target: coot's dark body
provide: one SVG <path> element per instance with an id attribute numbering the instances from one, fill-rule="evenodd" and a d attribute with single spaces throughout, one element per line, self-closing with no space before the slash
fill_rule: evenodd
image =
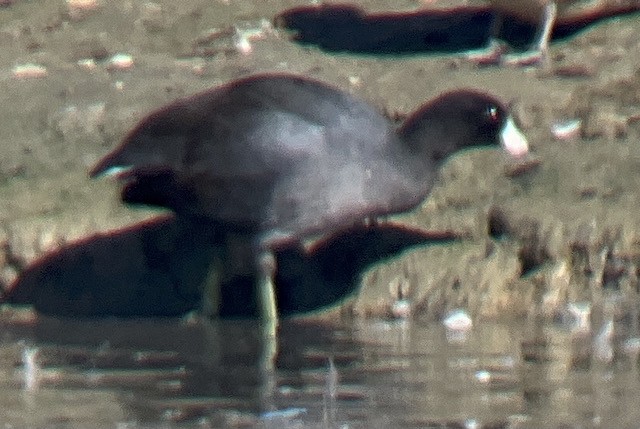
<path id="1" fill-rule="evenodd" d="M 127 182 L 122 196 L 126 202 L 148 204 L 168 207 L 180 215 L 204 217 L 217 222 L 230 229 L 243 231 L 251 235 L 260 249 L 273 249 L 285 246 L 314 234 L 338 230 L 366 218 L 404 211 L 417 205 L 427 196 L 435 180 L 439 161 L 459 149 L 473 145 L 496 143 L 508 117 L 506 110 L 496 99 L 473 91 L 460 91 L 442 96 L 421 109 L 397 132 L 389 120 L 377 110 L 361 100 L 315 80 L 288 74 L 263 74 L 244 78 L 172 103 L 144 118 L 114 151 L 94 167 L 90 174 L 117 173 Z"/>
<path id="2" fill-rule="evenodd" d="M 371 106 L 343 92 L 307 79 L 289 76 L 270 75 L 244 79 L 179 101 L 148 116 L 125 139 L 123 145 L 94 168 L 91 174 L 95 175 L 117 166 L 134 166 L 125 176 L 130 182 L 125 189 L 131 202 L 167 205 L 176 212 L 213 218 L 232 227 L 258 233 L 265 248 L 291 242 L 302 236 L 345 225 L 366 217 L 401 211 L 418 203 L 426 193 L 436 169 L 429 158 L 410 156 L 409 149 L 402 145 L 389 121 Z M 426 180 L 416 180 L 416 170 L 430 172 Z M 407 159 L 421 166 L 405 166 Z"/>

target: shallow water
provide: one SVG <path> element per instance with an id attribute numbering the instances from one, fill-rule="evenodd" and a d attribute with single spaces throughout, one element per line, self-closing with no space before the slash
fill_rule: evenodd
<path id="1" fill-rule="evenodd" d="M 339 428 L 533 428 L 639 427 L 640 415 L 636 402 L 640 389 L 638 358 L 640 337 L 636 312 L 609 305 L 592 312 L 590 320 L 581 322 L 571 314 L 586 309 L 578 306 L 551 321 L 539 317 L 506 323 L 476 323 L 469 332 L 455 333 L 438 322 L 385 321 L 345 322 L 331 326 L 317 322 L 284 322 L 280 328 L 279 353 L 273 372 L 263 364 L 264 347 L 256 323 L 245 321 L 204 322 L 195 320 L 69 320 L 32 317 L 31 313 L 6 309 L 2 315 L 2 341 L 0 347 L 0 419 L 6 427 L 105 428 L 310 427 Z"/>

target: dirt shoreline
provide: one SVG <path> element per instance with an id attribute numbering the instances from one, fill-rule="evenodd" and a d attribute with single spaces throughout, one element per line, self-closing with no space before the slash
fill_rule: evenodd
<path id="1" fill-rule="evenodd" d="M 296 72 L 321 79 L 354 93 L 391 112 L 408 112 L 426 100 L 449 88 L 476 87 L 515 102 L 515 111 L 541 164 L 536 170 L 509 178 L 507 161 L 492 150 L 461 154 L 446 165 L 439 185 L 419 209 L 393 219 L 417 227 L 461 232 L 473 238 L 451 246 L 414 250 L 372 269 L 364 276 L 360 294 L 337 311 L 360 316 L 393 315 L 399 300 L 406 300 L 413 314 L 435 316 L 460 306 L 479 316 L 522 315 L 544 306 L 550 313 L 571 301 L 594 302 L 611 294 L 637 298 L 640 231 L 640 124 L 640 41 L 637 37 L 640 14 L 609 20 L 551 48 L 551 71 L 520 68 L 476 67 L 455 56 L 373 57 L 330 53 L 292 43 L 285 33 L 272 27 L 269 20 L 278 13 L 301 2 L 219 1 L 206 6 L 195 1 L 133 4 L 125 1 L 97 2 L 94 9 L 69 8 L 75 2 L 32 2 L 19 0 L 3 9 L 0 18 L 0 95 L 3 123 L 0 132 L 3 155 L 0 165 L 0 279 L 7 286 L 27 263 L 62 243 L 137 222 L 157 213 L 126 208 L 118 203 L 115 183 L 88 180 L 86 170 L 112 147 L 146 112 L 171 100 L 248 73 L 267 70 Z M 557 141 L 550 131 L 555 122 L 578 119 L 583 122 L 579 136 Z M 417 3 L 407 2 L 357 2 L 370 11 L 411 10 Z M 205 58 L 186 55 L 199 40 L 216 51 Z M 244 30 L 248 45 L 238 44 L 238 33 L 224 33 L 231 23 Z"/>

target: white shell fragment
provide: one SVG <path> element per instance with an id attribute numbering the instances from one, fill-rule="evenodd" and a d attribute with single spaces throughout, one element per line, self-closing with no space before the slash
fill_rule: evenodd
<path id="1" fill-rule="evenodd" d="M 127 54 L 119 53 L 114 55 L 109 59 L 107 64 L 107 68 L 111 70 L 125 70 L 129 69 L 134 66 L 134 62 L 132 56 Z"/>
<path id="2" fill-rule="evenodd" d="M 23 64 L 14 66 L 12 73 L 13 77 L 18 79 L 39 78 L 45 77 L 48 73 L 46 67 L 36 64 L 32 63 Z"/>
<path id="3" fill-rule="evenodd" d="M 262 18 L 257 25 L 252 25 L 248 24 L 236 26 L 234 30 L 234 46 L 237 51 L 243 54 L 247 55 L 251 53 L 253 49 L 251 41 L 262 40 L 266 38 L 268 34 L 273 33 L 273 27 L 270 21 Z"/>
<path id="4" fill-rule="evenodd" d="M 475 376 L 476 380 L 480 382 L 480 383 L 487 384 L 491 381 L 491 374 L 489 371 L 485 370 L 478 370 L 475 374 Z"/>
<path id="5" fill-rule="evenodd" d="M 82 59 L 77 61 L 78 66 L 79 66 L 87 70 L 94 70 L 98 67 L 94 59 L 90 58 L 87 59 Z"/>
<path id="6" fill-rule="evenodd" d="M 567 310 L 569 317 L 569 325 L 572 331 L 578 333 L 587 333 L 591 331 L 591 304 L 587 302 L 579 302 L 575 303 L 569 303 L 567 306 Z"/>
<path id="7" fill-rule="evenodd" d="M 99 2 L 96 0 L 67 0 L 66 2 L 68 7 L 72 9 L 83 10 L 90 10 L 94 9 L 99 6 Z"/>
<path id="8" fill-rule="evenodd" d="M 459 309 L 450 311 L 443 321 L 443 324 L 448 330 L 460 332 L 464 332 L 468 331 L 473 327 L 473 323 L 471 318 L 465 310 Z"/>
<path id="9" fill-rule="evenodd" d="M 354 87 L 358 88 L 362 86 L 362 79 L 361 77 L 356 75 L 353 75 L 348 77 L 349 84 Z"/>
<path id="10" fill-rule="evenodd" d="M 551 132 L 555 139 L 560 140 L 568 140 L 573 139 L 579 137 L 582 127 L 582 121 L 579 119 L 573 119 L 571 120 L 560 121 L 555 123 L 551 126 Z"/>
<path id="11" fill-rule="evenodd" d="M 99 0 L 66 0 L 67 9 L 69 16 L 72 20 L 80 20 L 84 18 L 91 12 L 97 9 L 100 5 Z"/>

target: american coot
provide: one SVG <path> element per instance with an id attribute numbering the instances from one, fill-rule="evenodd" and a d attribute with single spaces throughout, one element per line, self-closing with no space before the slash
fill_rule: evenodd
<path id="1" fill-rule="evenodd" d="M 124 202 L 168 207 L 179 215 L 202 217 L 218 223 L 225 229 L 250 238 L 253 266 L 269 277 L 273 274 L 272 252 L 313 236 L 346 228 L 365 219 L 404 211 L 416 206 L 427 196 L 435 181 L 439 163 L 449 155 L 463 148 L 500 142 L 511 154 L 520 156 L 527 152 L 527 141 L 515 126 L 504 105 L 491 96 L 471 90 L 458 90 L 442 95 L 419 109 L 397 131 L 387 117 L 371 106 L 355 97 L 318 81 L 290 74 L 260 74 L 241 79 L 172 103 L 148 115 L 128 134 L 121 145 L 99 162 L 89 173 L 93 177 L 104 174 L 115 175 L 126 183 L 122 195 Z"/>
<path id="2" fill-rule="evenodd" d="M 536 39 L 529 49 L 524 53 L 505 58 L 502 62 L 515 65 L 527 65 L 545 62 L 552 34 L 553 27 L 555 24 L 558 13 L 558 7 L 562 12 L 567 7 L 572 5 L 577 0 L 488 0 L 498 13 L 494 26 L 494 37 L 498 33 L 504 19 L 510 17 L 514 17 L 538 25 L 538 29 Z M 491 46 L 497 46 L 493 40 Z M 490 53 L 486 55 L 490 57 L 495 54 Z"/>
<path id="3" fill-rule="evenodd" d="M 636 11 L 640 6 L 638 0 L 513 0 L 487 0 L 495 10 L 507 16 L 532 24 L 539 24 L 544 23 L 550 18 L 555 22 L 563 24 L 585 20 L 589 17 L 608 16 Z M 554 14 L 548 15 L 549 9 L 555 9 Z"/>
<path id="4" fill-rule="evenodd" d="M 564 23 L 577 22 L 591 16 L 611 16 L 617 13 L 626 13 L 638 10 L 640 6 L 639 0 L 602 0 L 598 1 L 588 0 L 487 0 L 498 13 L 494 27 L 494 37 L 499 31 L 504 19 L 514 18 L 538 26 L 538 31 L 534 42 L 528 51 L 520 54 L 508 56 L 502 59 L 504 63 L 516 65 L 529 65 L 546 61 L 554 26 L 558 23 Z M 486 54 L 486 58 L 496 57 L 497 52 Z M 492 42 L 493 47 L 498 45 Z"/>

